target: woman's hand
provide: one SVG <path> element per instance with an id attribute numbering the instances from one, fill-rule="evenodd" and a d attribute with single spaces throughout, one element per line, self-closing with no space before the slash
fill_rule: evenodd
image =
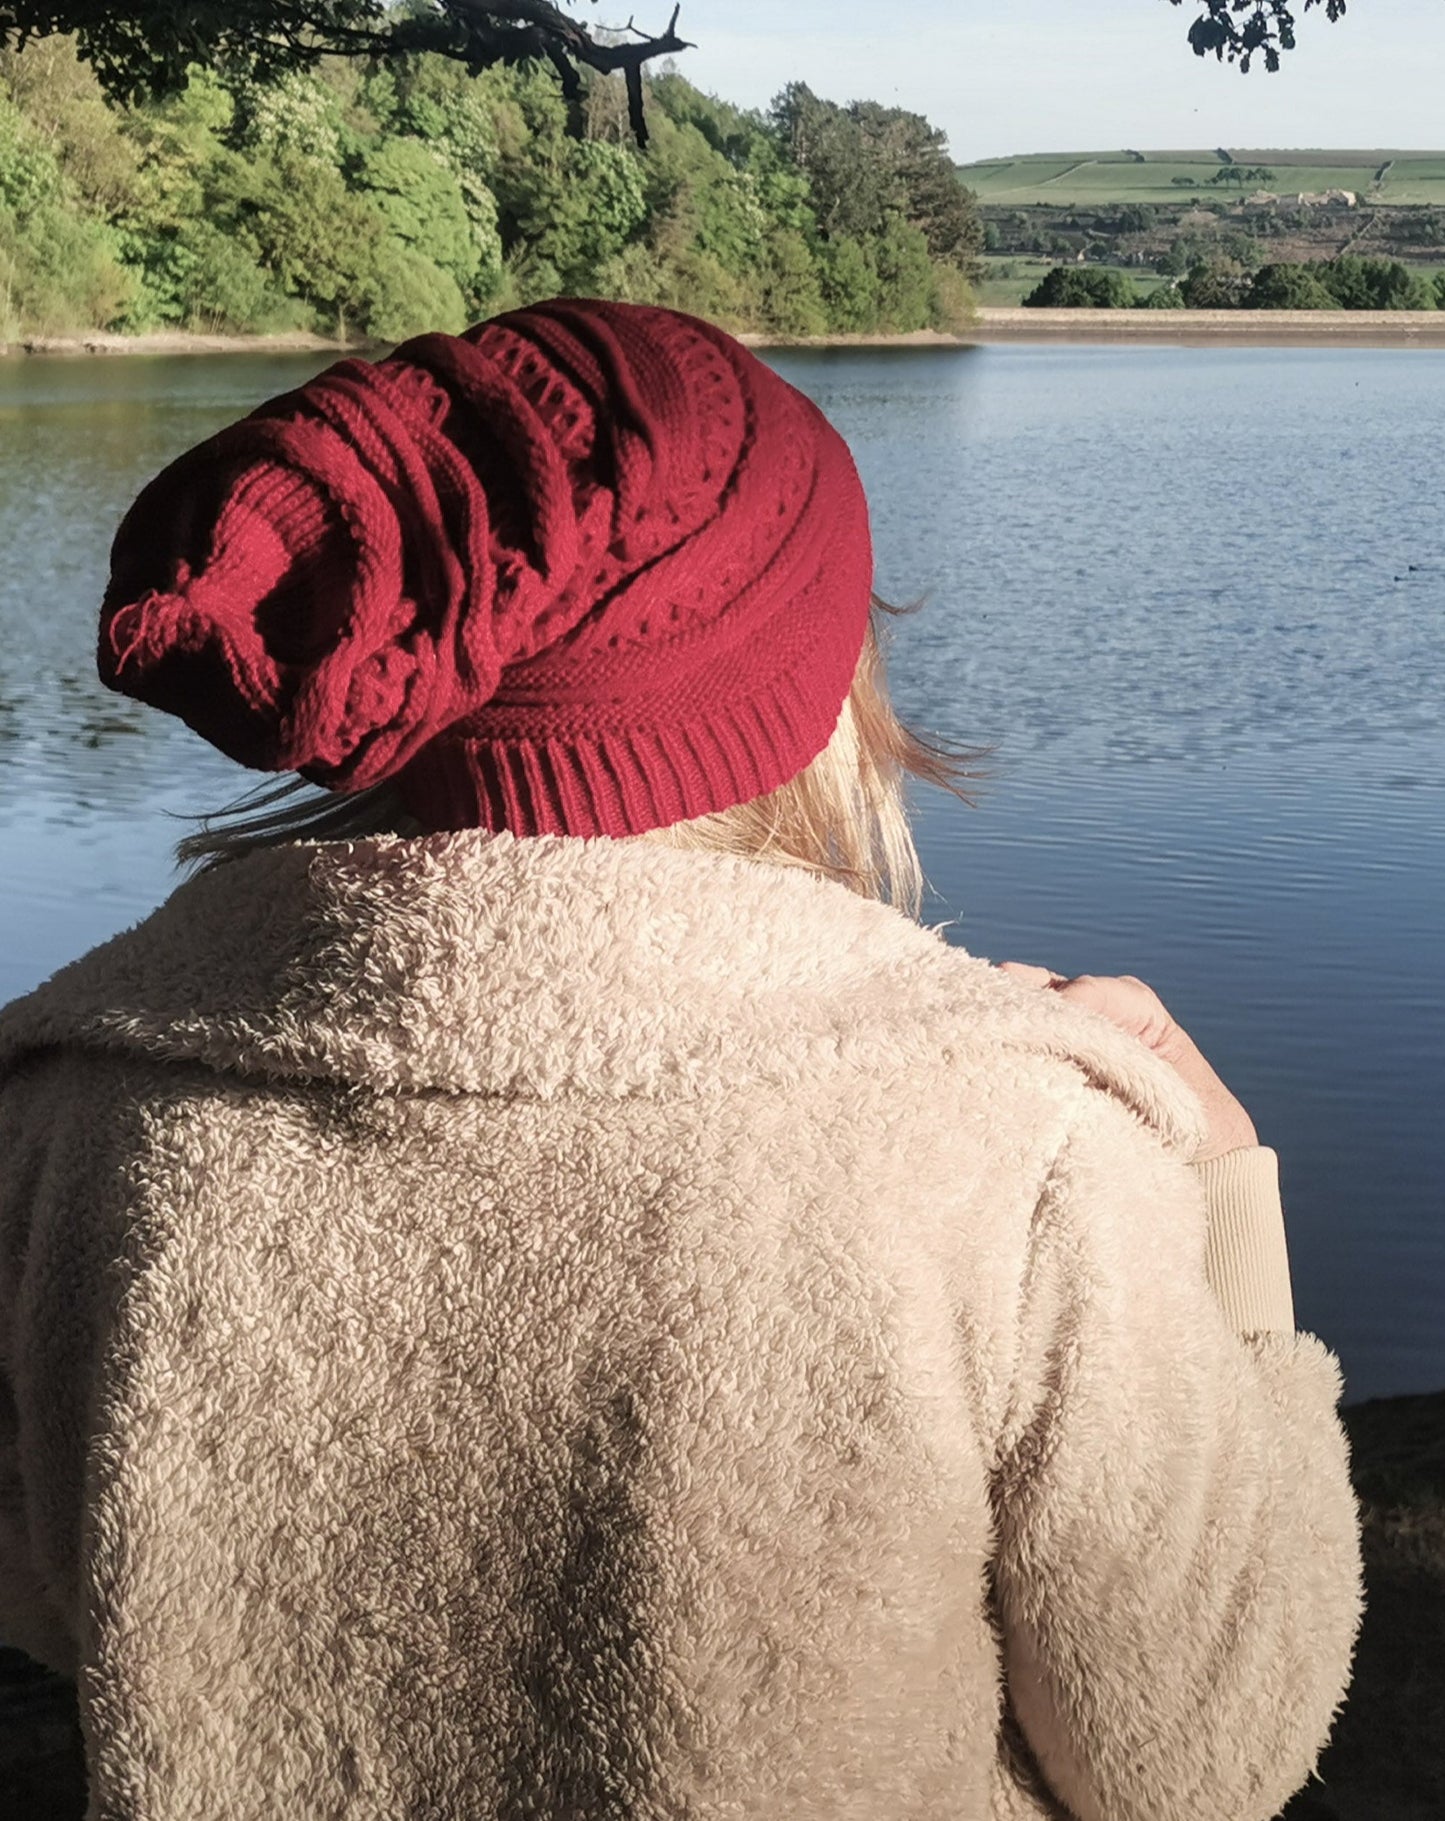
<path id="1" fill-rule="evenodd" d="M 1069 979 L 1042 967 L 1015 962 L 1002 962 L 999 969 L 1024 984 L 1048 990 L 1100 1014 L 1139 1039 L 1175 1069 L 1202 1102 L 1208 1121 L 1208 1136 L 1191 1161 L 1198 1162 L 1259 1143 L 1251 1118 L 1149 985 L 1133 976 L 1100 977 L 1085 975 Z"/>

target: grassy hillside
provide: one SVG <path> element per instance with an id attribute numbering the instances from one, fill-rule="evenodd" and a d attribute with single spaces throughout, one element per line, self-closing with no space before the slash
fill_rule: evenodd
<path id="1" fill-rule="evenodd" d="M 1020 206 L 1038 204 L 1179 203 L 1194 187 L 1213 199 L 1239 194 L 1237 186 L 1211 183 L 1223 164 L 1218 150 L 1170 150 L 1135 153 L 1120 151 L 1040 154 L 983 161 L 959 167 L 960 178 L 985 205 Z M 1319 192 L 1332 188 L 1350 189 L 1372 203 L 1402 205 L 1445 204 L 1445 152 L 1372 150 L 1276 150 L 1227 147 L 1236 164 L 1267 167 L 1276 174 L 1267 187 L 1278 193 Z M 1250 183 L 1244 193 L 1260 187 Z"/>

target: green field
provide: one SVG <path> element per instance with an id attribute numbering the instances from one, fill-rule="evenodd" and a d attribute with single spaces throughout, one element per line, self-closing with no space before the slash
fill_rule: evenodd
<path id="1" fill-rule="evenodd" d="M 1000 257 L 986 255 L 981 259 L 982 277 L 975 289 L 979 304 L 985 307 L 1014 307 L 1020 304 L 1024 295 L 1034 288 L 1056 261 L 1031 256 L 1015 255 Z"/>
<path id="2" fill-rule="evenodd" d="M 1145 151 L 1141 161 L 1123 151 L 1043 154 L 983 161 L 959 167 L 960 178 L 987 206 L 1063 205 L 1188 201 L 1191 186 L 1173 180 L 1190 178 L 1202 201 L 1241 195 L 1236 185 L 1216 186 L 1210 180 L 1222 167 L 1216 151 Z M 1370 150 L 1281 150 L 1230 148 L 1238 164 L 1270 168 L 1275 174 L 1267 185 L 1246 184 L 1244 196 L 1263 186 L 1277 194 L 1315 193 L 1334 188 L 1350 190 L 1369 202 L 1385 204 L 1445 204 L 1445 152 Z"/>
<path id="3" fill-rule="evenodd" d="M 980 262 L 983 276 L 975 288 L 979 304 L 986 308 L 1009 308 L 1019 306 L 1027 294 L 1034 289 L 1049 270 L 1061 262 L 1056 259 L 1026 255 L 984 255 Z M 1122 271 L 1142 296 L 1166 282 L 1152 271 L 1140 267 L 1127 268 L 1091 267 L 1091 269 L 1116 269 Z"/>

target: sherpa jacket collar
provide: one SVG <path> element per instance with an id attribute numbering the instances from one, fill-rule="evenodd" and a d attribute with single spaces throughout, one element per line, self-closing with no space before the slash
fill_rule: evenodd
<path id="1" fill-rule="evenodd" d="M 1190 1154 L 1204 1131 L 1197 1099 L 1145 1046 L 1097 1016 L 1018 983 L 895 909 L 800 870 L 722 854 L 683 852 L 644 842 L 468 831 L 422 838 L 297 843 L 253 853 L 186 882 L 148 919 L 82 958 L 0 1014 L 0 1072 L 28 1051 L 64 1045 L 147 1056 L 272 1081 L 328 1081 L 383 1092 L 686 1097 L 721 1091 L 738 1078 L 789 1080 L 850 1049 L 871 1068 L 900 1071 L 946 1065 L 956 1051 L 1001 1042 L 1068 1058 L 1152 1125 L 1170 1148 Z"/>

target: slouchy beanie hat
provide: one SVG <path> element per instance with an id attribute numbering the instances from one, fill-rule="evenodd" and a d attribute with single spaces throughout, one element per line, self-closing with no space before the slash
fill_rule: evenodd
<path id="1" fill-rule="evenodd" d="M 722 330 L 666 309 L 584 300 L 555 300 L 496 317 L 460 335 L 421 334 L 376 363 L 349 357 L 182 455 L 144 488 L 118 528 L 101 616 L 98 668 L 107 685 L 175 714 L 232 759 L 350 793 L 392 778 L 413 815 L 431 829 L 506 828 L 518 834 L 631 835 L 725 808 L 776 788 L 808 765 L 834 732 L 865 637 L 873 566 L 865 498 L 846 445 L 814 405 Z"/>

